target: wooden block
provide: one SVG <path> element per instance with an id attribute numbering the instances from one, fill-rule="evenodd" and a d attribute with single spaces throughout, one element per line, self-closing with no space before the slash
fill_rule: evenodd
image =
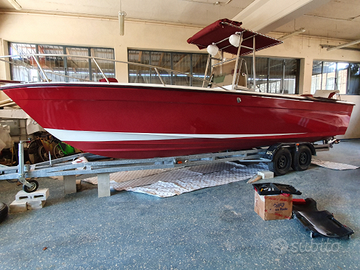
<path id="1" fill-rule="evenodd" d="M 265 179 L 274 178 L 274 172 L 270 171 L 260 171 L 259 170 L 258 175 L 262 177 L 262 179 Z"/>
<path id="2" fill-rule="evenodd" d="M 45 200 L 43 201 L 39 200 L 36 200 L 32 201 L 28 201 L 27 204 L 27 210 L 34 210 L 43 208 L 46 202 Z"/>
<path id="3" fill-rule="evenodd" d="M 25 201 L 16 201 L 16 200 L 12 202 L 9 207 L 9 212 L 11 213 L 15 213 L 26 212 L 27 210 L 27 202 Z"/>

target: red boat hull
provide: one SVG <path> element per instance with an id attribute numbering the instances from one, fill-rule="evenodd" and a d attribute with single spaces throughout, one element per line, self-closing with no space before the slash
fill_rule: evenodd
<path id="1" fill-rule="evenodd" d="M 230 150 L 240 150 L 269 145 L 280 142 L 313 142 L 344 134 L 349 123 L 353 105 L 349 103 L 263 94 L 252 92 L 242 92 L 195 89 L 175 87 L 90 83 L 42 83 L 4 87 L 4 92 L 37 122 L 55 136 L 75 147 L 87 152 L 117 158 L 146 158 L 185 155 Z"/>

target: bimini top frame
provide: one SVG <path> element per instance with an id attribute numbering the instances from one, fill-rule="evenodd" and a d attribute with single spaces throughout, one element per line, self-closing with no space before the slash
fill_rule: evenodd
<path id="1" fill-rule="evenodd" d="M 215 22 L 208 26 L 204 28 L 187 40 L 187 43 L 197 45 L 199 49 L 205 49 L 210 45 L 215 44 L 221 51 L 236 55 L 238 54 L 238 48 L 234 46 L 230 42 L 229 37 L 234 34 L 240 34 L 243 38 L 241 46 L 239 55 L 241 56 L 246 55 L 252 53 L 254 48 L 256 52 L 282 43 L 282 41 L 273 38 L 241 27 L 242 23 L 226 19 L 222 19 Z M 254 36 L 256 40 L 255 48 L 252 41 Z"/>
<path id="2" fill-rule="evenodd" d="M 239 67 L 239 57 L 252 53 L 253 57 L 253 71 L 254 81 L 253 86 L 255 89 L 255 80 L 256 76 L 255 65 L 255 52 L 261 50 L 283 43 L 281 41 L 273 38 L 241 27 L 242 23 L 226 19 L 222 19 L 217 21 L 206 27 L 187 40 L 189 44 L 197 45 L 199 49 L 208 48 L 209 56 L 208 66 L 210 63 L 211 56 L 215 57 L 220 50 L 221 56 L 220 63 L 216 64 L 223 64 L 223 54 L 224 52 L 236 55 L 236 58 L 231 60 L 236 60 L 232 84 L 232 89 L 235 88 L 236 77 Z M 225 61 L 229 63 L 229 60 Z M 218 60 L 220 59 L 212 58 Z"/>

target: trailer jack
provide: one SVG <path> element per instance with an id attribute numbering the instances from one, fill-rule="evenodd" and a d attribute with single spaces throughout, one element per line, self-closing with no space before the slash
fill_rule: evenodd
<path id="1" fill-rule="evenodd" d="M 19 159 L 18 166 L 18 180 L 22 185 L 23 183 L 23 189 L 24 191 L 29 193 L 33 192 L 37 190 L 39 186 L 38 182 L 35 180 L 26 180 L 25 175 L 24 153 L 24 143 L 26 143 L 29 141 L 20 141 L 18 147 L 19 147 L 18 152 L 18 161 Z"/>

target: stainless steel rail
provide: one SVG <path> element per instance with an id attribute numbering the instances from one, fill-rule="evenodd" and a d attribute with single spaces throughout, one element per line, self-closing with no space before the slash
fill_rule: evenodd
<path id="1" fill-rule="evenodd" d="M 226 91 L 229 90 L 206 79 L 206 75 L 204 78 L 198 78 L 193 76 L 189 73 L 183 72 L 178 71 L 162 67 L 139 63 L 118 60 L 98 57 L 90 56 L 73 55 L 63 54 L 21 54 L 19 55 L 12 55 L 0 56 L 0 61 L 10 64 L 19 65 L 19 61 L 15 61 L 12 59 L 19 59 L 29 58 L 34 60 L 38 69 L 37 70 L 42 78 L 47 82 L 51 81 L 47 77 L 46 73 L 54 74 L 58 76 L 61 76 L 76 79 L 82 81 L 91 81 L 85 79 L 72 77 L 47 70 L 45 71 L 41 65 L 38 58 L 41 57 L 57 57 L 78 58 L 92 60 L 95 64 L 105 80 L 110 83 L 107 77 L 98 63 L 100 61 L 108 61 L 110 62 L 137 66 L 152 69 L 154 70 L 162 85 L 167 86 L 159 70 L 167 72 L 168 74 L 172 74 L 183 75 L 192 79 L 197 80 L 203 83 L 203 88 L 207 85 L 212 84 Z M 32 66 L 22 61 L 24 67 L 28 69 L 32 68 Z"/>

